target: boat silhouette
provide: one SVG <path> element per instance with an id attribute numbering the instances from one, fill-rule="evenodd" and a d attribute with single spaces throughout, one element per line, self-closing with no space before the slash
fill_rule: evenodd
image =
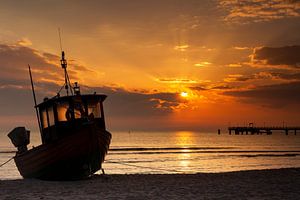
<path id="1" fill-rule="evenodd" d="M 62 51 L 61 65 L 64 70 L 65 81 L 64 85 L 57 95 L 51 98 L 46 98 L 37 106 L 31 72 L 29 65 L 29 69 L 38 123 L 41 135 L 42 144 L 27 151 L 27 146 L 30 142 L 29 137 L 29 131 L 24 127 L 17 127 L 7 135 L 18 149 L 14 159 L 15 163 L 21 175 L 25 178 L 34 178 L 46 180 L 73 180 L 86 178 L 93 175 L 97 171 L 101 169 L 111 141 L 111 134 L 106 130 L 103 103 L 107 96 L 103 94 L 81 94 L 80 89 L 77 83 L 72 86 L 70 82 L 67 70 L 67 63 L 64 51 Z M 60 93 L 64 87 L 66 91 L 66 96 L 61 96 Z"/>

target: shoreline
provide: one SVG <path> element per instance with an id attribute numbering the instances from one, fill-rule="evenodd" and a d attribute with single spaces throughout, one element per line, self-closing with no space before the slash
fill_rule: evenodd
<path id="1" fill-rule="evenodd" d="M 231 172 L 213 173 L 179 174 L 129 174 L 97 175 L 85 180 L 57 182 L 59 181 L 44 181 L 32 179 L 0 180 L 0 198 L 7 199 L 105 199 L 300 199 L 300 192 L 299 188 L 300 182 L 300 168 L 283 168 L 281 169 L 253 170 Z"/>

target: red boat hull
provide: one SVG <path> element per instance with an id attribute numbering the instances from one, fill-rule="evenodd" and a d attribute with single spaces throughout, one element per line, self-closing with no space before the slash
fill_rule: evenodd
<path id="1" fill-rule="evenodd" d="M 111 134 L 105 130 L 99 128 L 94 123 L 90 123 L 83 126 L 72 134 L 54 142 L 47 144 L 43 144 L 19 155 L 16 155 L 14 159 L 17 167 L 21 175 L 25 178 L 35 178 L 47 180 L 70 180 L 86 178 L 90 176 L 100 169 L 109 148 L 111 138 Z"/>

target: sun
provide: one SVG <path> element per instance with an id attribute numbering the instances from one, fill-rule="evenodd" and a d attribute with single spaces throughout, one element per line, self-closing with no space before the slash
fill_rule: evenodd
<path id="1" fill-rule="evenodd" d="M 188 93 L 186 92 L 182 92 L 179 94 L 183 97 L 188 97 Z"/>

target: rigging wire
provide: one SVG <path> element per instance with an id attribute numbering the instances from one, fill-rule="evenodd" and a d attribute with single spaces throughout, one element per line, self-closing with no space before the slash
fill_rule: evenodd
<path id="1" fill-rule="evenodd" d="M 174 170 L 172 170 L 168 169 L 170 170 L 160 168 L 156 168 L 152 167 L 142 166 L 131 164 L 129 164 L 125 162 L 109 161 L 104 162 L 106 163 L 110 163 L 124 165 L 134 167 L 140 168 L 151 169 L 157 171 L 172 172 L 178 173 L 182 173 L 182 171 Z"/>
<path id="2" fill-rule="evenodd" d="M 0 167 L 1 167 L 10 162 L 14 157 L 12 157 L 5 162 L 0 165 Z"/>

